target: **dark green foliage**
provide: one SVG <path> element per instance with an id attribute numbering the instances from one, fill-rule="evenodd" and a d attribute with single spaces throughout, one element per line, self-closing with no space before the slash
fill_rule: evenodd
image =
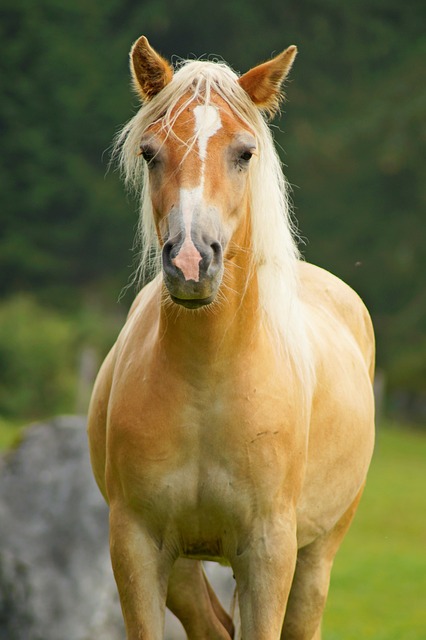
<path id="1" fill-rule="evenodd" d="M 422 167 L 425 130 L 426 84 L 424 74 L 424 4 L 414 0 L 408 4 L 393 0 L 359 0 L 347 4 L 336 0 L 233 1 L 202 4 L 199 0 L 94 0 L 4 0 L 0 12 L 0 36 L 4 50 L 0 59 L 0 127 L 2 134 L 0 189 L 2 199 L 0 235 L 0 295 L 27 292 L 67 314 L 87 305 L 112 306 L 132 272 L 131 242 L 136 222 L 135 205 L 129 202 L 115 172 L 107 173 L 108 147 L 119 126 L 132 115 L 139 102 L 129 89 L 127 56 L 131 43 L 143 32 L 165 57 L 217 54 L 241 72 L 295 42 L 300 52 L 286 88 L 289 100 L 275 133 L 290 182 L 294 185 L 293 200 L 302 235 L 309 239 L 304 251 L 307 259 L 328 268 L 351 284 L 366 301 L 372 313 L 378 337 L 378 361 L 393 388 L 420 395 L 426 393 L 426 319 L 424 225 L 425 192 Z"/>
<path id="2" fill-rule="evenodd" d="M 121 119 L 126 119 L 128 111 L 120 113 L 119 91 L 121 86 L 124 104 L 126 79 L 126 52 L 108 45 L 114 2 L 109 8 L 99 3 L 40 1 L 23 0 L 20 4 L 10 2 L 0 23 L 2 43 L 7 43 L 7 55 L 1 57 L 3 92 L 0 114 L 4 132 L 0 186 L 4 204 L 2 211 L 2 237 L 0 241 L 0 291 L 8 293 L 16 288 L 41 290 L 59 287 L 64 291 L 82 287 L 87 282 L 114 276 L 115 270 L 121 270 L 121 280 L 125 279 L 128 248 L 131 244 L 133 218 L 114 176 L 105 176 L 107 165 L 102 158 Z"/>
<path id="3" fill-rule="evenodd" d="M 69 412 L 74 409 L 73 401 L 75 393 L 74 373 L 76 368 L 74 361 L 73 329 L 69 320 L 61 318 L 56 314 L 42 309 L 29 298 L 17 298 L 2 305 L 0 312 L 0 415 L 9 418 L 19 416 L 24 419 L 29 419 L 49 413 L 64 410 Z"/>
<path id="4" fill-rule="evenodd" d="M 77 375 L 86 345 L 91 345 L 99 359 L 105 356 L 116 335 L 123 318 L 112 318 L 94 311 L 83 311 L 75 315 L 64 314 L 41 305 L 27 295 L 18 295 L 1 304 L 0 312 L 0 418 L 29 420 L 57 413 L 75 413 L 79 381 Z"/>

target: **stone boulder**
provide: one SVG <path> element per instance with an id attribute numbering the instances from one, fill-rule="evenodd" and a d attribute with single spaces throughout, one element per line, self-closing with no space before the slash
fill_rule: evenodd
<path id="1" fill-rule="evenodd" d="M 89 459 L 86 432 L 86 419 L 72 416 L 54 419 L 47 423 L 36 424 L 27 429 L 19 445 L 0 459 L 0 640 L 122 640 L 125 636 L 119 603 L 110 563 L 108 540 L 108 510 L 93 479 Z M 226 607 L 232 598 L 233 583 L 231 573 L 210 563 L 206 571 Z M 167 615 L 165 636 L 166 640 L 179 640 L 185 637 L 181 624 L 171 615 Z"/>
<path id="2" fill-rule="evenodd" d="M 27 429 L 19 446 L 5 455 L 0 464 L 0 640 L 87 640 L 91 639 L 116 640 L 124 637 L 121 614 L 109 560 L 108 539 L 108 511 L 92 477 L 88 454 L 85 419 L 78 417 L 62 417 L 47 423 L 34 425 Z"/>

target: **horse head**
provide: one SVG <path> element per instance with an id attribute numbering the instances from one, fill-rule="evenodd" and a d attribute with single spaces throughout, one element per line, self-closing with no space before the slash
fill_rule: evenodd
<path id="1" fill-rule="evenodd" d="M 133 46 L 130 57 L 133 83 L 145 104 L 143 108 L 151 112 L 152 116 L 139 139 L 139 152 L 146 164 L 153 220 L 160 247 L 164 281 L 172 301 L 188 308 L 195 309 L 211 303 L 216 297 L 224 272 L 224 261 L 232 259 L 234 248 L 239 246 L 249 230 L 249 200 L 251 165 L 259 160 L 259 146 L 255 128 L 244 114 L 260 110 L 273 113 L 278 106 L 281 85 L 289 70 L 296 54 L 296 47 L 290 47 L 270 61 L 252 69 L 240 78 L 227 67 L 225 81 L 229 86 L 225 92 L 220 89 L 224 79 L 224 68 L 217 77 L 218 64 L 194 60 L 175 74 L 169 64 L 151 47 L 143 35 Z M 225 98 L 230 91 L 234 94 L 232 104 Z"/>

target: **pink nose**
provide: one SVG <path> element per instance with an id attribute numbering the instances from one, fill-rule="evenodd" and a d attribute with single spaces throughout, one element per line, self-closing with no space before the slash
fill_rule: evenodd
<path id="1" fill-rule="evenodd" d="M 187 235 L 176 257 L 171 260 L 172 264 L 176 267 L 181 270 L 186 281 L 191 280 L 199 283 L 200 273 L 200 262 L 202 261 L 202 257 L 189 235 Z"/>
<path id="2" fill-rule="evenodd" d="M 223 273 L 223 252 L 220 242 L 207 237 L 196 239 L 190 242 L 186 239 L 182 242 L 182 238 L 176 237 L 164 243 L 162 254 L 162 261 L 164 282 L 172 300 L 177 303 L 191 309 L 196 309 L 210 303 L 214 300 L 221 282 Z"/>
<path id="3" fill-rule="evenodd" d="M 162 258 L 163 270 L 169 282 L 176 281 L 190 285 L 200 285 L 207 280 L 218 277 L 223 268 L 222 249 L 220 242 L 206 237 L 202 239 L 193 241 L 188 235 L 181 245 L 178 240 L 170 239 L 164 244 L 162 252 Z"/>

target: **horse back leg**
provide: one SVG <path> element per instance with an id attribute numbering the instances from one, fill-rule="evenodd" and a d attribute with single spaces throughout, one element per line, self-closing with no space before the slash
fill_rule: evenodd
<path id="1" fill-rule="evenodd" d="M 290 593 L 282 632 L 281 640 L 321 640 L 321 622 L 328 593 L 331 571 L 334 558 L 341 543 L 352 521 L 362 494 L 363 487 L 354 501 L 332 530 L 322 536 L 306 547 L 299 549 L 297 559 L 296 568 Z"/>
<path id="2" fill-rule="evenodd" d="M 201 562 L 183 558 L 179 558 L 174 565 L 170 576 L 167 597 L 167 606 L 178 618 L 184 627 L 189 640 L 231 640 L 234 636 L 234 626 L 232 620 L 223 608 L 207 579 L 203 570 Z"/>

